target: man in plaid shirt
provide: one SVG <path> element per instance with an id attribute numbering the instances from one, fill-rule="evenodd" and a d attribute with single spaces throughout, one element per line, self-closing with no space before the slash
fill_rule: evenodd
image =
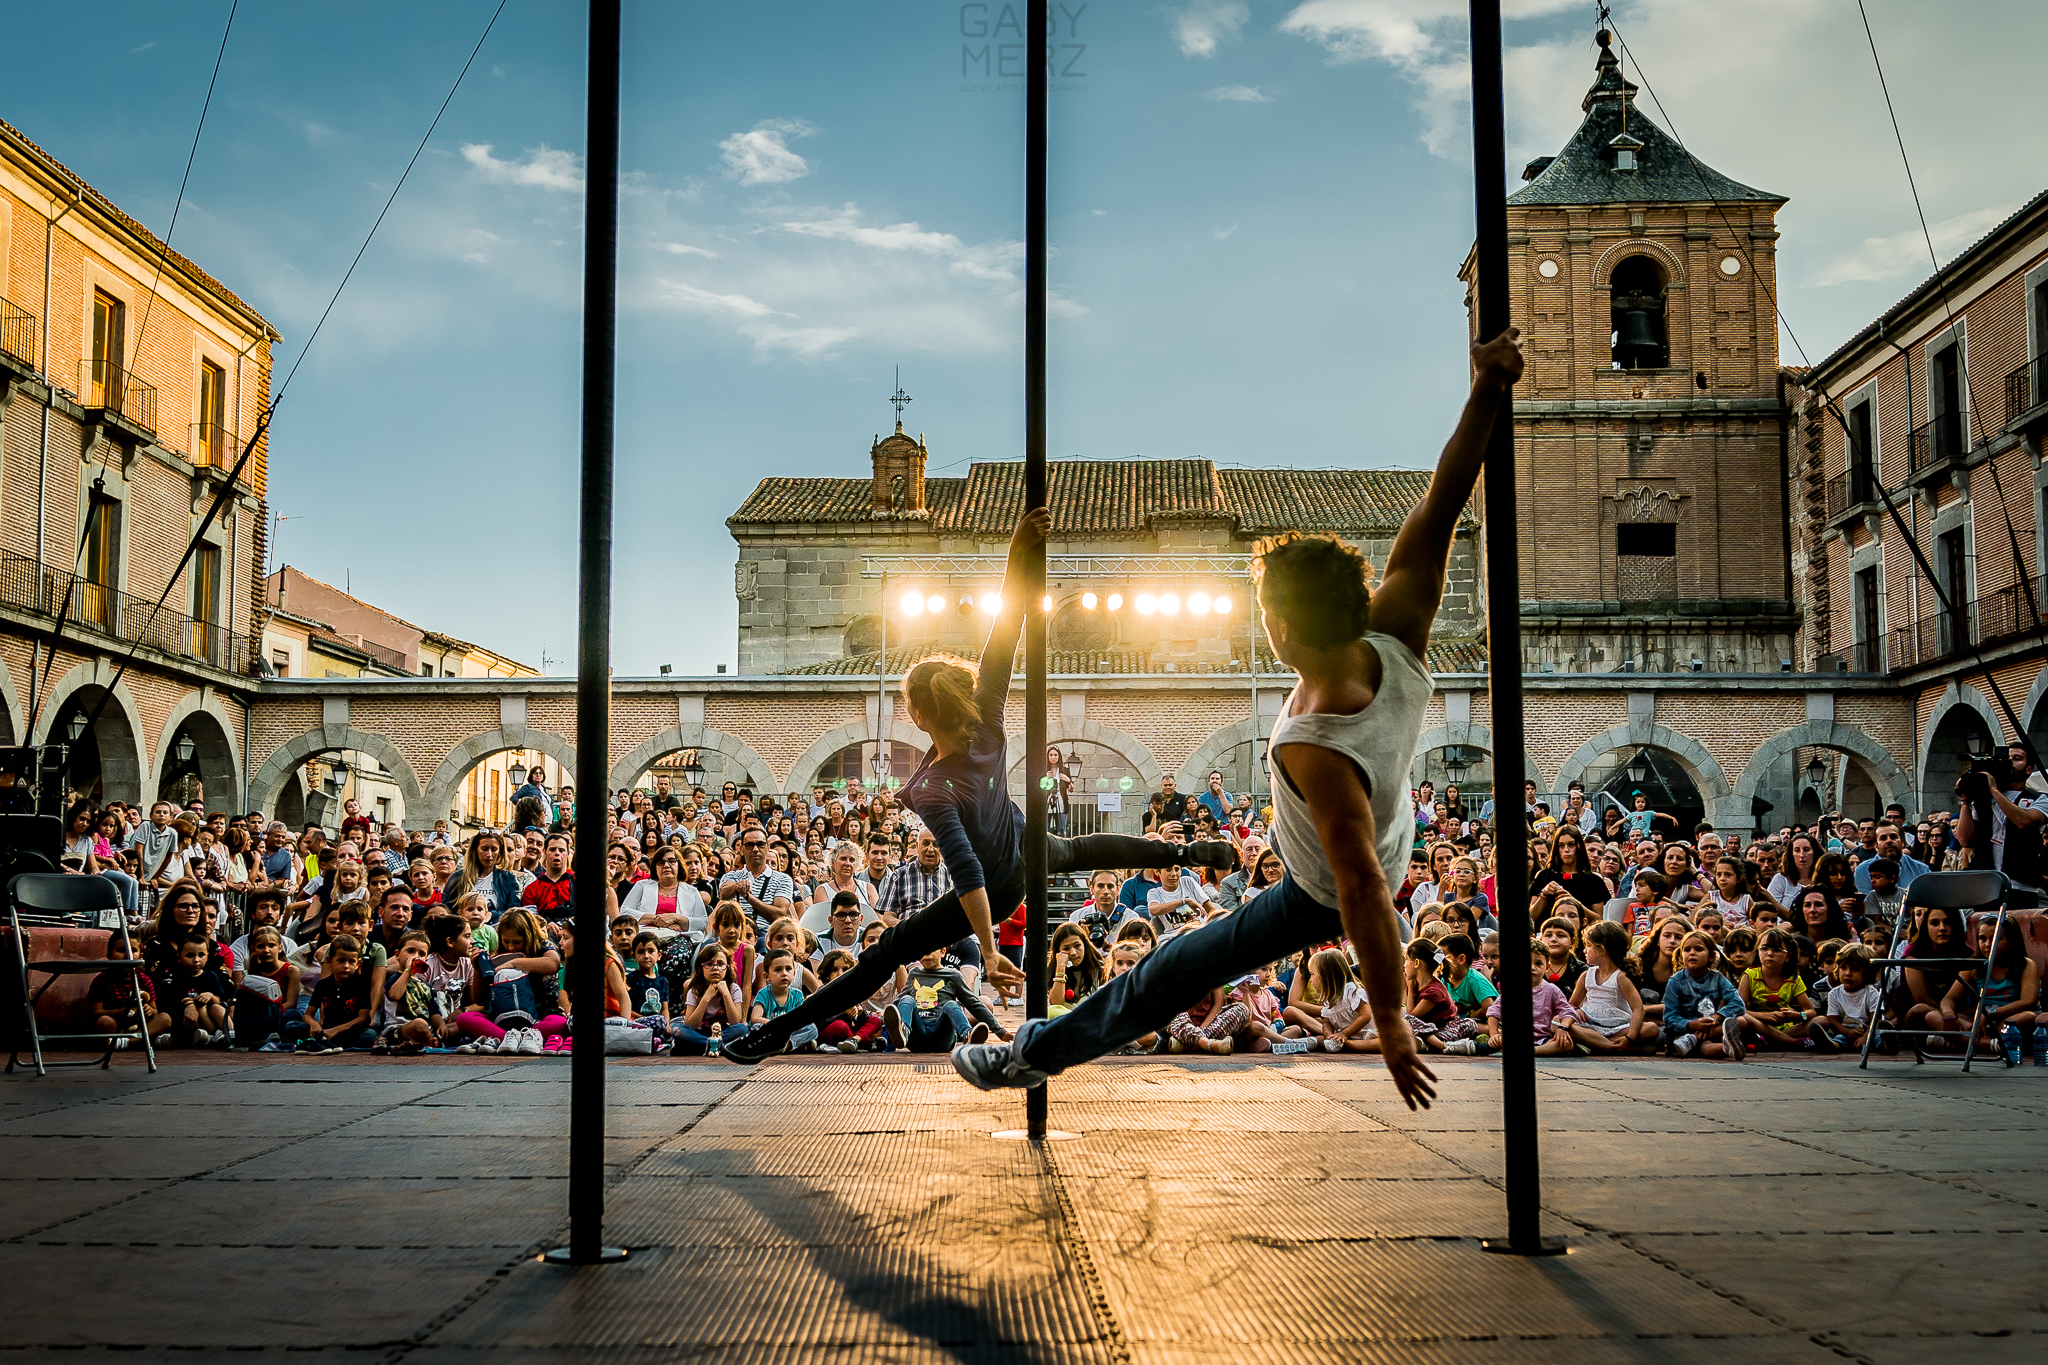
<path id="1" fill-rule="evenodd" d="M 952 878 L 942 863 L 937 839 L 928 831 L 922 831 L 915 836 L 916 857 L 904 861 L 884 878 L 875 907 L 884 924 L 893 927 L 901 920 L 917 913 L 952 889 Z"/>

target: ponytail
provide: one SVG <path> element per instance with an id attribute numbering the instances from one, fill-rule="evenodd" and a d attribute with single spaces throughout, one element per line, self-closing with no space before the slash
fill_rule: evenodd
<path id="1" fill-rule="evenodd" d="M 926 720 L 926 729 L 935 735 L 964 736 L 979 719 L 979 710 L 975 698 L 976 677 L 961 660 L 948 656 L 936 656 L 919 663 L 907 675 L 903 686 L 906 699 Z"/>

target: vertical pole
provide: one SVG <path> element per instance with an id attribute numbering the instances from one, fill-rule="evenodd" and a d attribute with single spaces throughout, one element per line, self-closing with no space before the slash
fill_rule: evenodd
<path id="1" fill-rule="evenodd" d="M 1025 184 L 1026 242 L 1025 322 L 1025 503 L 1028 510 L 1047 504 L 1045 368 L 1047 272 L 1046 221 L 1049 45 L 1047 0 L 1030 0 Z M 1024 846 L 1026 893 L 1026 1016 L 1041 1019 L 1047 1014 L 1047 856 L 1048 810 L 1042 783 L 1047 773 L 1046 614 L 1041 603 L 1047 586 L 1044 546 L 1030 560 L 1024 591 L 1026 798 L 1027 825 Z M 1034 1141 L 1046 1137 L 1048 1102 L 1044 1086 L 1027 1091 L 1027 1135 Z M 993 913 L 1005 913 L 1011 907 L 995 906 Z"/>
<path id="2" fill-rule="evenodd" d="M 878 792 L 884 789 L 882 770 L 889 756 L 889 701 L 887 687 L 887 628 L 889 575 L 885 569 L 880 578 L 881 589 L 880 608 L 878 616 L 881 632 L 878 672 L 878 708 L 876 718 L 876 733 L 877 755 L 874 775 Z"/>
<path id="3" fill-rule="evenodd" d="M 1259 758 L 1259 706 L 1258 661 L 1259 610 L 1256 586 L 1248 577 L 1246 585 L 1246 612 L 1248 628 L 1248 659 L 1250 676 L 1251 726 L 1247 775 L 1255 810 L 1257 809 L 1258 786 L 1261 773 Z"/>
<path id="4" fill-rule="evenodd" d="M 625 1258 L 624 1250 L 604 1247 L 605 1042 L 606 842 L 608 835 L 611 587 L 613 523 L 613 449 L 621 0 L 590 0 L 589 19 L 583 339 L 579 629 L 576 738 L 579 817 L 574 834 L 574 939 L 580 949 L 572 960 L 571 993 L 581 1025 L 573 1035 L 570 1095 L 570 1245 L 548 1252 L 549 1259 L 581 1266 Z"/>
<path id="5" fill-rule="evenodd" d="M 1509 1236 L 1505 1243 L 1487 1243 L 1487 1249 L 1527 1256 L 1562 1249 L 1545 1244 L 1540 1234 L 1540 1184 L 1531 993 L 1525 987 L 1531 968 L 1527 855 L 1530 823 L 1521 805 L 1525 755 L 1519 606 L 1518 543 L 1512 394 L 1500 406 L 1490 437 L 1484 470 L 1484 530 L 1494 771 L 1496 879 L 1501 956 L 1505 1173 Z M 1480 339 L 1495 337 L 1510 324 L 1500 0 L 1471 0 L 1471 61 L 1477 221 L 1476 264 Z"/>

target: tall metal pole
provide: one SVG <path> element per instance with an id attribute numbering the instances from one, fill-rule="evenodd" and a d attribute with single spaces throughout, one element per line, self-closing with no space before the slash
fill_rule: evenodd
<path id="1" fill-rule="evenodd" d="M 1487 1250 L 1534 1256 L 1562 1250 L 1561 1244 L 1546 1243 L 1540 1232 L 1540 1181 L 1531 993 L 1527 990 L 1531 961 L 1527 856 L 1530 823 L 1521 805 L 1524 774 L 1524 736 L 1513 408 L 1511 392 L 1500 405 L 1490 437 L 1484 470 L 1484 532 L 1488 610 L 1488 659 L 1495 774 L 1494 836 L 1502 1014 L 1505 1175 L 1509 1235 L 1505 1242 L 1486 1242 Z M 1510 325 L 1500 0 L 1470 0 L 1475 175 L 1478 336 L 1494 338 Z"/>
<path id="2" fill-rule="evenodd" d="M 1049 46 L 1047 0 L 1030 0 L 1025 184 L 1026 250 L 1024 374 L 1025 384 L 1025 503 L 1027 510 L 1047 506 L 1045 365 L 1047 274 L 1046 221 Z M 1024 844 L 1026 891 L 1026 1016 L 1036 1020 L 1046 1016 L 1048 987 L 1047 868 L 1048 807 L 1042 783 L 1047 773 L 1046 615 L 1043 605 L 1046 583 L 1045 549 L 1042 545 L 1028 560 L 1024 596 L 1026 795 L 1027 826 Z M 1041 1141 L 1047 1130 L 1048 1098 L 1042 1085 L 1027 1092 L 1027 1135 Z"/>
<path id="3" fill-rule="evenodd" d="M 889 575 L 885 569 L 880 578 L 881 589 L 880 608 L 878 615 L 881 632 L 878 671 L 878 706 L 875 726 L 877 755 L 874 774 L 877 792 L 883 791 L 885 785 L 883 770 L 889 758 L 889 736 L 890 706 L 887 689 L 887 628 Z"/>
<path id="4" fill-rule="evenodd" d="M 575 828 L 573 915 L 576 954 L 572 960 L 571 993 L 579 1023 L 573 1036 L 570 1093 L 570 1245 L 547 1252 L 549 1260 L 578 1266 L 625 1259 L 625 1250 L 603 1246 L 605 1127 L 605 1031 L 606 864 L 610 690 L 611 571 L 613 535 L 613 449 L 621 0 L 591 0 L 589 14 L 583 339 L 579 630 L 576 738 L 579 817 Z"/>

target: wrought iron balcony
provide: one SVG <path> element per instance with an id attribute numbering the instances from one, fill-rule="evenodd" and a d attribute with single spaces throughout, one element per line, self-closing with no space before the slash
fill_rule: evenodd
<path id="1" fill-rule="evenodd" d="M 1967 451 L 1968 445 L 1964 431 L 1963 416 L 1959 411 L 1941 415 L 1912 432 L 1909 437 L 1909 470 L 1916 474 L 1935 465 L 1956 459 Z"/>
<path id="2" fill-rule="evenodd" d="M 33 371 L 36 365 L 37 329 L 35 315 L 0 297 L 0 352 L 18 365 Z"/>
<path id="3" fill-rule="evenodd" d="M 1829 522 L 1866 505 L 1878 503 L 1876 483 L 1873 473 L 1867 465 L 1861 465 L 1828 480 L 1825 489 L 1825 516 Z"/>
<path id="4" fill-rule="evenodd" d="M 241 453 L 237 433 L 217 423 L 192 423 L 190 427 L 190 438 L 187 452 L 192 463 L 197 466 L 221 469 L 230 468 Z"/>
<path id="5" fill-rule="evenodd" d="M 2044 630 L 2044 606 L 2048 606 L 2048 577 L 2013 584 L 1958 604 L 1955 614 L 1937 612 L 1889 633 L 1887 651 L 1890 667 L 1898 670 L 1933 663 L 1977 646 L 2037 636 Z"/>
<path id="6" fill-rule="evenodd" d="M 2025 414 L 2048 403 L 2048 355 L 2031 360 L 2005 377 L 2005 426 L 2010 427 Z"/>
<path id="7" fill-rule="evenodd" d="M 226 672 L 245 675 L 254 674 L 259 645 L 255 640 L 214 623 L 195 620 L 166 607 L 159 609 L 153 599 L 133 595 L 10 551 L 0 550 L 0 605 L 54 619 L 64 613 L 68 623 L 172 655 L 199 661 Z"/>
<path id="8" fill-rule="evenodd" d="M 81 362 L 81 380 L 79 393 L 83 407 L 115 415 L 125 425 L 152 438 L 156 432 L 157 406 L 157 389 L 134 376 L 132 371 L 123 370 L 106 360 L 87 359 Z"/>

